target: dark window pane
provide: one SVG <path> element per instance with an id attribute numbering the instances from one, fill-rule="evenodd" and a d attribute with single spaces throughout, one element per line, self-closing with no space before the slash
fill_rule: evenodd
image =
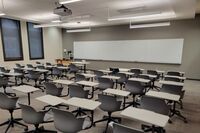
<path id="1" fill-rule="evenodd" d="M 12 60 L 22 60 L 23 58 L 21 42 L 21 38 L 20 23 L 19 21 L 8 19 L 1 19 L 1 24 L 2 40 L 3 44 L 4 58 L 5 61 Z"/>
<path id="2" fill-rule="evenodd" d="M 35 25 L 33 23 L 29 23 L 28 21 L 27 25 L 28 31 L 29 47 L 29 51 L 30 59 L 43 59 L 44 57 L 43 47 L 43 43 L 42 28 L 36 28 L 32 27 Z"/>

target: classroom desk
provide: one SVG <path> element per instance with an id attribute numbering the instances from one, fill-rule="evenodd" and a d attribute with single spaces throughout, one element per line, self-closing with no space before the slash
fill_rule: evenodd
<path id="1" fill-rule="evenodd" d="M 141 82 L 144 83 L 148 83 L 152 81 L 148 79 L 138 78 L 129 78 L 128 80 Z"/>
<path id="2" fill-rule="evenodd" d="M 184 86 L 184 83 L 183 82 L 179 82 L 171 81 L 160 80 L 159 83 L 164 85 L 166 85 L 164 84 L 169 85 L 182 86 Z"/>
<path id="3" fill-rule="evenodd" d="M 15 85 L 19 85 L 17 83 L 17 78 L 23 76 L 23 74 L 19 73 L 10 72 L 8 73 L 2 73 L 3 76 L 8 77 L 14 77 L 15 79 Z M 23 83 L 22 81 L 21 84 Z"/>
<path id="4" fill-rule="evenodd" d="M 85 76 L 87 78 L 91 79 L 93 82 L 94 77 L 96 77 L 96 75 L 95 74 L 85 73 L 81 73 L 81 75 Z"/>
<path id="5" fill-rule="evenodd" d="M 60 66 L 56 68 L 63 70 L 68 70 L 70 68 L 67 66 Z"/>
<path id="6" fill-rule="evenodd" d="M 94 96 L 95 86 L 96 88 L 99 84 L 99 83 L 88 81 L 78 81 L 80 82 L 75 82 L 78 84 L 84 86 L 88 86 L 92 88 L 92 90 L 91 97 L 88 99 L 92 99 Z"/>
<path id="7" fill-rule="evenodd" d="M 165 92 L 151 91 L 152 90 L 148 91 L 145 95 L 158 98 L 167 100 L 176 101 L 178 102 L 180 98 L 180 96 L 178 95 L 167 93 Z"/>
<path id="8" fill-rule="evenodd" d="M 133 69 L 139 69 L 140 71 L 144 71 L 146 69 L 138 68 L 130 68 L 130 70 Z"/>
<path id="9" fill-rule="evenodd" d="M 52 81 L 52 82 L 60 84 L 69 85 L 74 83 L 74 81 L 68 80 L 59 79 L 57 80 Z"/>
<path id="10" fill-rule="evenodd" d="M 150 77 L 148 78 L 154 79 L 158 77 L 157 75 L 147 74 L 139 74 L 142 75 L 146 76 L 145 75 Z"/>
<path id="11" fill-rule="evenodd" d="M 103 93 L 112 94 L 113 95 L 120 96 L 124 98 L 123 104 L 123 108 L 125 108 L 126 98 L 129 94 L 130 96 L 130 92 L 126 91 L 120 90 L 109 88 L 105 90 L 104 89 Z"/>
<path id="12" fill-rule="evenodd" d="M 145 122 L 146 123 L 147 123 L 157 126 L 164 128 L 168 122 L 169 118 L 169 116 L 164 115 L 157 113 L 155 113 L 155 112 L 143 109 L 141 109 L 133 107 L 129 107 L 127 108 L 120 113 L 121 115 L 129 118 L 134 119 Z"/>
<path id="13" fill-rule="evenodd" d="M 84 73 L 86 73 L 86 65 L 90 64 L 90 62 L 82 61 L 75 61 L 70 63 L 74 64 L 83 65 L 84 66 L 83 70 L 84 68 Z"/>
<path id="14" fill-rule="evenodd" d="M 131 70 L 128 68 L 119 68 L 119 71 L 122 72 L 129 72 Z"/>
<path id="15" fill-rule="evenodd" d="M 117 80 L 121 78 L 117 76 L 105 75 L 100 77 L 105 78 L 106 78 L 114 80 Z"/>
<path id="16" fill-rule="evenodd" d="M 43 95 L 45 96 L 37 97 L 36 100 L 49 104 L 47 105 L 50 105 L 54 107 L 65 102 L 67 100 L 57 97 L 58 96 L 47 95 Z"/>
<path id="17" fill-rule="evenodd" d="M 91 112 L 91 120 L 92 122 L 90 127 L 92 127 L 92 126 L 94 122 L 94 110 L 98 107 L 99 107 L 101 103 L 100 102 L 87 99 L 74 97 L 72 98 L 71 98 L 63 102 L 65 104 L 77 107 L 81 109 L 83 109 L 90 110 Z"/>
<path id="18" fill-rule="evenodd" d="M 38 72 L 44 75 L 44 79 L 42 80 L 47 81 L 47 73 L 50 71 L 46 69 L 40 69 L 36 68 L 38 69 L 33 69 L 33 71 Z"/>
<path id="19" fill-rule="evenodd" d="M 179 102 L 180 96 L 181 95 L 177 95 L 164 92 L 150 91 L 148 91 L 145 95 L 158 98 L 163 99 L 170 101 L 174 102 L 173 103 L 173 106 L 171 110 L 170 110 L 171 112 L 170 117 L 174 116 L 175 115 L 176 115 L 184 120 L 185 123 L 187 123 L 187 119 L 183 116 L 179 110 L 177 110 L 176 105 L 177 102 Z"/>
<path id="20" fill-rule="evenodd" d="M 16 90 L 20 92 L 25 93 L 28 95 L 28 104 L 29 106 L 31 102 L 30 99 L 30 93 L 31 93 L 41 90 L 32 86 L 26 85 L 20 85 L 22 86 L 12 87 L 13 90 Z"/>

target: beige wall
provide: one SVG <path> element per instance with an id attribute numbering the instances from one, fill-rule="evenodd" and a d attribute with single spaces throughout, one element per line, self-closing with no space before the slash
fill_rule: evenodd
<path id="1" fill-rule="evenodd" d="M 56 28 L 52 27 L 53 28 L 43 28 L 43 32 L 44 50 L 45 58 L 42 60 L 38 60 L 38 61 L 45 62 L 47 61 L 55 63 L 55 59 L 63 57 L 62 56 L 62 31 L 60 28 Z M 4 62 L 3 51 L 2 52 L 2 47 L 1 34 L 0 37 L 0 65 L 9 68 L 11 68 L 16 65 L 14 64 L 17 62 L 24 64 L 31 63 L 35 63 L 36 61 L 37 60 L 29 60 L 29 55 L 28 38 L 27 33 L 26 22 L 22 21 L 21 22 L 21 29 L 22 43 L 24 59 L 23 61 L 8 61 Z"/>
<path id="2" fill-rule="evenodd" d="M 170 27 L 149 28 L 139 29 L 134 29 L 130 30 L 128 25 L 114 26 L 106 27 L 92 28 L 92 31 L 87 33 L 67 33 L 63 29 L 63 48 L 66 48 L 68 50 L 73 50 L 73 41 L 92 41 L 123 40 L 131 40 L 154 39 L 158 39 L 179 38 L 184 38 L 184 44 L 182 60 L 182 65 L 156 64 L 127 62 L 121 62 L 99 61 L 92 61 L 88 68 L 95 69 L 103 69 L 107 68 L 111 66 L 120 67 L 128 67 L 126 68 L 135 67 L 141 67 L 147 69 L 173 70 L 185 71 L 188 78 L 200 79 L 200 17 L 198 17 L 194 20 L 189 20 L 173 21 Z"/>

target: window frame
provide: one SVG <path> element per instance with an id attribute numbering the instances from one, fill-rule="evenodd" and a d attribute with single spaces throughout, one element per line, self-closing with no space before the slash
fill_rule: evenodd
<path id="1" fill-rule="evenodd" d="M 37 25 L 37 23 L 30 22 L 26 22 L 27 30 L 28 41 L 29 53 L 29 59 L 32 60 L 44 59 L 44 45 L 43 32 L 43 28 L 39 28 L 41 29 L 41 37 L 42 37 L 41 41 L 42 43 L 41 42 L 42 46 L 42 50 L 41 48 L 42 52 L 42 57 L 36 58 L 31 57 L 31 53 L 30 42 L 29 27 L 28 24 L 31 23 Z"/>
<path id="2" fill-rule="evenodd" d="M 8 18 L 0 18 L 0 26 L 2 43 L 2 47 L 4 59 L 4 61 L 20 61 L 24 60 L 23 49 L 22 43 L 21 28 L 21 22 L 18 20 L 16 20 Z M 19 37 L 19 44 L 20 56 L 22 57 L 13 57 L 9 58 L 11 57 L 6 57 L 6 54 L 4 40 L 4 36 L 2 23 L 2 19 L 5 19 L 15 21 L 17 23 L 18 23 L 19 32 L 18 30 Z"/>

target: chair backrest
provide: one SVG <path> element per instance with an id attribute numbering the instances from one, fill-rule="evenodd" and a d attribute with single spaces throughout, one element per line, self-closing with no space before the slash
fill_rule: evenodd
<path id="1" fill-rule="evenodd" d="M 169 81 L 181 82 L 181 79 L 174 77 L 165 77 L 164 80 Z"/>
<path id="2" fill-rule="evenodd" d="M 105 74 L 101 71 L 95 70 L 93 71 L 94 73 L 95 76 L 96 74 L 95 78 L 96 80 L 100 77 L 104 75 Z"/>
<path id="3" fill-rule="evenodd" d="M 0 67 L 0 71 L 6 73 L 10 72 L 8 71 L 10 70 L 6 70 L 5 67 Z"/>
<path id="4" fill-rule="evenodd" d="M 128 79 L 126 75 L 127 74 L 122 73 L 118 73 L 114 75 L 121 78 L 116 81 L 119 83 L 123 83 L 127 82 L 127 78 Z"/>
<path id="5" fill-rule="evenodd" d="M 134 73 L 135 76 L 139 76 L 137 75 L 142 74 L 142 71 L 139 69 L 137 69 L 133 68 L 135 69 L 130 69 L 130 72 Z"/>
<path id="6" fill-rule="evenodd" d="M 45 112 L 38 112 L 32 107 L 31 106 L 19 103 L 19 105 L 21 109 L 21 114 L 23 121 L 29 124 L 38 124 L 43 123 L 43 119 L 44 119 Z"/>
<path id="7" fill-rule="evenodd" d="M 45 66 L 42 65 L 38 65 L 37 68 L 40 69 L 45 69 Z"/>
<path id="8" fill-rule="evenodd" d="M 78 85 L 70 85 L 68 86 L 69 92 L 70 97 L 75 97 L 84 98 L 88 98 L 88 91 L 85 91 L 83 87 Z"/>
<path id="9" fill-rule="evenodd" d="M 155 70 L 147 70 L 147 74 L 154 75 L 158 75 L 158 72 Z"/>
<path id="10" fill-rule="evenodd" d="M 57 64 L 57 67 L 63 67 L 65 65 L 61 64 Z"/>
<path id="11" fill-rule="evenodd" d="M 87 80 L 85 76 L 80 74 L 76 74 L 75 77 L 75 82 L 82 81 L 86 81 Z"/>
<path id="12" fill-rule="evenodd" d="M 24 71 L 22 69 L 18 68 L 14 68 L 14 72 L 17 73 L 24 74 Z"/>
<path id="13" fill-rule="evenodd" d="M 140 108 L 145 109 L 156 112 L 157 113 L 165 115 L 169 115 L 170 109 L 170 108 L 167 104 L 164 99 L 157 98 L 148 96 L 142 96 L 140 103 Z"/>
<path id="14" fill-rule="evenodd" d="M 119 68 L 110 68 L 109 68 L 111 72 L 112 70 L 112 74 L 117 74 L 119 72 Z"/>
<path id="15" fill-rule="evenodd" d="M 18 63 L 15 64 L 17 68 L 22 68 L 22 66 Z"/>
<path id="16" fill-rule="evenodd" d="M 27 64 L 27 67 L 30 68 L 34 68 L 32 64 Z"/>
<path id="17" fill-rule="evenodd" d="M 182 93 L 183 86 L 181 86 L 169 85 L 165 84 L 164 86 L 163 84 L 160 90 L 160 91 L 169 93 L 179 95 L 183 94 Z"/>
<path id="18" fill-rule="evenodd" d="M 145 91 L 145 87 L 143 86 L 142 86 L 141 82 L 137 81 L 134 81 L 128 80 L 126 85 L 125 88 L 125 89 L 133 94 L 138 95 L 143 95 Z"/>
<path id="19" fill-rule="evenodd" d="M 63 88 L 58 88 L 55 84 L 47 82 L 44 83 L 44 84 L 46 92 L 46 94 L 52 95 L 55 96 L 61 96 Z"/>
<path id="20" fill-rule="evenodd" d="M 53 67 L 52 70 L 52 74 L 57 76 L 61 76 L 62 74 L 62 70 L 56 67 Z"/>
<path id="21" fill-rule="evenodd" d="M 5 94 L 0 92 L 0 107 L 1 109 L 10 110 L 14 110 L 16 108 L 16 104 L 18 99 L 18 97 L 10 98 L 6 95 Z"/>
<path id="22" fill-rule="evenodd" d="M 98 98 L 99 102 L 101 102 L 101 105 L 99 106 L 101 110 L 108 112 L 112 112 L 119 111 L 120 110 L 121 102 L 122 101 L 117 101 L 116 97 L 108 95 L 100 94 L 99 93 Z"/>
<path id="23" fill-rule="evenodd" d="M 37 61 L 36 60 L 36 64 L 41 64 L 41 62 Z"/>
<path id="24" fill-rule="evenodd" d="M 70 112 L 62 110 L 56 109 L 52 109 L 54 118 L 54 124 L 56 129 L 64 133 L 77 133 L 77 132 L 82 130 L 83 120 L 85 119 L 78 119 Z"/>
<path id="25" fill-rule="evenodd" d="M 46 62 L 47 67 L 48 66 L 51 66 L 52 64 L 48 62 Z"/>
<path id="26" fill-rule="evenodd" d="M 99 77 L 98 80 L 99 85 L 98 86 L 99 89 L 104 90 L 108 88 L 113 88 L 114 84 L 114 83 L 111 79 Z"/>
<path id="27" fill-rule="evenodd" d="M 146 79 L 150 79 L 151 78 L 147 75 L 143 75 L 142 74 L 138 75 L 138 78 Z"/>
<path id="28" fill-rule="evenodd" d="M 167 75 L 176 76 L 181 76 L 180 72 L 174 71 L 169 71 L 168 70 Z"/>
<path id="29" fill-rule="evenodd" d="M 1 86 L 6 87 L 8 84 L 8 79 L 3 77 L 0 77 L 0 87 L 3 87 Z"/>
<path id="30" fill-rule="evenodd" d="M 143 131 L 128 127 L 120 124 L 114 123 L 113 124 L 113 133 L 145 133 Z"/>
<path id="31" fill-rule="evenodd" d="M 78 72 L 79 70 L 79 69 L 75 64 L 71 64 L 67 67 L 69 67 L 69 71 L 72 72 Z"/>
<path id="32" fill-rule="evenodd" d="M 28 70 L 28 78 L 35 79 L 39 79 L 40 75 L 41 74 L 36 71 L 30 70 Z"/>

